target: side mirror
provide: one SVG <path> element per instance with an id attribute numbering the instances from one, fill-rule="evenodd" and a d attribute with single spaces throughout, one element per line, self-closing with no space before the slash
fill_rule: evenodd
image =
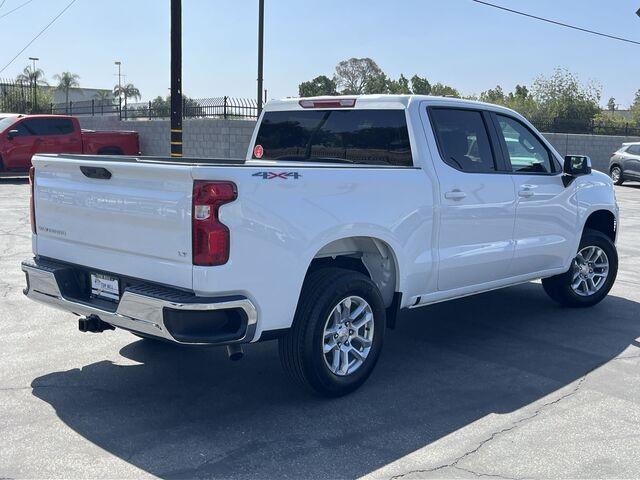
<path id="1" fill-rule="evenodd" d="M 7 137 L 10 141 L 11 140 L 16 137 L 19 136 L 19 131 L 14 129 L 8 132 Z"/>
<path id="2" fill-rule="evenodd" d="M 564 173 L 573 177 L 590 174 L 592 169 L 592 165 L 590 157 L 586 156 L 576 155 L 569 155 L 565 156 L 564 165 L 563 169 Z"/>

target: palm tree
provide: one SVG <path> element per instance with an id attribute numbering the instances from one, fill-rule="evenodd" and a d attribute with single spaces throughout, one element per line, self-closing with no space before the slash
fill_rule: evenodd
<path id="1" fill-rule="evenodd" d="M 116 85 L 114 88 L 113 93 L 114 96 L 120 98 L 124 98 L 125 108 L 125 112 L 127 108 L 127 102 L 128 98 L 132 98 L 137 100 L 141 98 L 141 94 L 138 88 L 136 88 L 133 84 L 129 83 L 123 86 Z"/>
<path id="2" fill-rule="evenodd" d="M 95 93 L 94 98 L 100 102 L 100 105 L 104 105 L 104 104 L 108 103 L 111 98 L 112 94 L 112 92 L 108 90 L 99 90 L 99 91 Z"/>
<path id="3" fill-rule="evenodd" d="M 39 85 L 41 86 L 45 85 L 49 85 L 45 78 L 44 70 L 38 68 L 34 70 L 32 66 L 29 65 L 24 68 L 23 72 L 16 77 L 16 83 L 27 83 L 31 85 Z"/>
<path id="4" fill-rule="evenodd" d="M 66 71 L 59 74 L 55 74 L 54 78 L 58 83 L 56 90 L 63 91 L 65 92 L 65 99 L 68 107 L 69 101 L 69 92 L 71 88 L 75 87 L 79 87 L 79 82 L 80 76 L 70 72 Z"/>

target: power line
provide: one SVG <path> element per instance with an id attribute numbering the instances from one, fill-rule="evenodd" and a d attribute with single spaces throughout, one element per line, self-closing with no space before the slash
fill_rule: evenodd
<path id="1" fill-rule="evenodd" d="M 547 18 L 541 17 L 515 10 L 480 0 L 472 0 L 473 2 L 498 9 L 519 15 L 533 19 L 568 28 L 603 37 L 633 44 L 640 45 L 640 41 L 637 41 L 600 32 L 568 24 Z"/>
<path id="2" fill-rule="evenodd" d="M 2 0 L 2 3 L 0 3 L 0 9 L 3 7 L 6 2 L 6 0 Z"/>
<path id="3" fill-rule="evenodd" d="M 0 70 L 0 74 L 5 70 L 30 46 L 52 25 L 56 22 L 56 20 L 62 16 L 77 0 L 73 0 L 62 10 L 41 30 L 32 40 L 28 42 L 26 46 L 21 50 L 4 66 Z"/>
<path id="4" fill-rule="evenodd" d="M 5 17 L 16 11 L 34 1 L 35 0 L 27 0 L 27 1 L 21 4 L 4 14 L 0 16 L 0 19 Z M 3 6 L 6 1 L 7 0 L 4 0 L 0 6 L 0 8 Z"/>

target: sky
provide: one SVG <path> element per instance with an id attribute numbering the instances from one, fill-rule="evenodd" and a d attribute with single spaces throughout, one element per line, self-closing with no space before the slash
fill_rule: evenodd
<path id="1" fill-rule="evenodd" d="M 476 94 L 500 84 L 506 91 L 518 84 L 530 85 L 538 75 L 550 75 L 556 67 L 566 67 L 584 81 L 594 80 L 603 86 L 602 105 L 612 96 L 622 109 L 630 105 L 640 84 L 637 60 L 640 47 L 551 25 L 510 14 L 466 0 L 265 0 L 265 84 L 270 99 L 297 95 L 297 84 L 321 74 L 331 76 L 338 61 L 352 57 L 372 57 L 390 77 L 419 75 L 454 86 L 464 94 Z M 53 74 L 68 70 L 80 75 L 81 87 L 112 88 L 117 81 L 115 60 L 121 60 L 126 80 L 139 88 L 145 101 L 170 92 L 170 0 L 79 0 L 0 75 L 11 79 L 23 69 L 31 55 L 41 59 L 38 65 L 52 82 Z M 194 98 L 225 96 L 255 98 L 257 70 L 257 0 L 183 0 L 183 92 Z M 640 41 L 640 19 L 635 14 L 640 1 L 612 0 L 490 0 L 496 4 L 575 25 Z M 5 18 L 1 16 L 27 0 L 6 0 L 0 9 L 0 28 L 3 47 L 0 51 L 0 67 L 6 65 L 70 0 L 34 0 Z"/>

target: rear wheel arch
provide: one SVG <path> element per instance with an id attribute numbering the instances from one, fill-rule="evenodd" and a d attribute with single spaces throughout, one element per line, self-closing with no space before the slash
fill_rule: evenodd
<path id="1" fill-rule="evenodd" d="M 392 247 L 385 241 L 375 237 L 363 236 L 356 236 L 342 238 L 331 242 L 322 247 L 315 255 L 308 266 L 305 278 L 311 273 L 321 268 L 334 267 L 349 270 L 356 271 L 365 275 L 371 279 L 379 289 L 386 308 L 392 304 L 395 293 L 399 291 L 399 265 L 396 254 Z"/>

